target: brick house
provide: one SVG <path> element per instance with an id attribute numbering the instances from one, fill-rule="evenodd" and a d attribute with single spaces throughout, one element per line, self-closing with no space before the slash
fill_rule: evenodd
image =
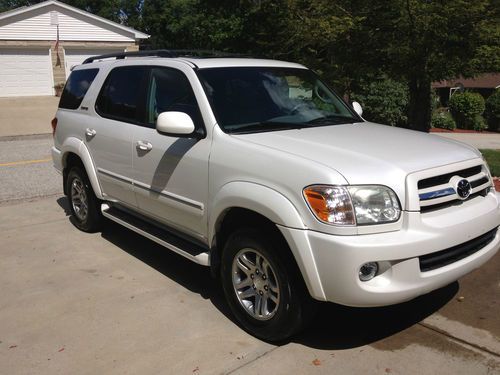
<path id="1" fill-rule="evenodd" d="M 0 13 L 0 96 L 34 96 L 55 95 L 54 86 L 65 82 L 73 66 L 81 63 L 85 58 L 95 55 L 121 51 L 137 51 L 140 39 L 148 39 L 149 35 L 57 1 L 46 1 L 35 5 Z"/>

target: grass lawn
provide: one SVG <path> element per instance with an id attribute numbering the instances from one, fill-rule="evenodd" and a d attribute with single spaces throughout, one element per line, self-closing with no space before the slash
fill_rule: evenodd
<path id="1" fill-rule="evenodd" d="M 491 172 L 492 176 L 495 176 L 500 177 L 500 150 L 482 149 L 481 152 L 487 161 L 488 164 Z"/>

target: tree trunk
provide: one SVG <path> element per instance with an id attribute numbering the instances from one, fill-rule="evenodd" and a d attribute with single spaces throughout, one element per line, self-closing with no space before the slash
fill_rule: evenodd
<path id="1" fill-rule="evenodd" d="M 409 86 L 410 91 L 409 94 L 408 123 L 410 129 L 416 130 L 424 132 L 429 132 L 430 128 L 432 107 L 431 104 L 431 81 L 426 78 L 417 78 L 413 77 L 410 79 Z"/>

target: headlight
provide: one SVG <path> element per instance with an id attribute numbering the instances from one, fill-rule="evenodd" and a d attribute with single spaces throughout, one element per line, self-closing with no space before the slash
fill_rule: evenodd
<path id="1" fill-rule="evenodd" d="M 394 192 L 388 187 L 375 185 L 345 186 L 314 185 L 304 188 L 303 192 L 306 202 L 316 217 L 321 221 L 328 224 L 343 225 L 361 225 L 378 224 L 394 222 L 399 219 L 401 212 L 401 208 L 398 200 Z"/>

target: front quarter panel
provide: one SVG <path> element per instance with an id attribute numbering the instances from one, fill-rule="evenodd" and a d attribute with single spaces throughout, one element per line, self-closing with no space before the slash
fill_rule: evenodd
<path id="1" fill-rule="evenodd" d="M 307 237 L 303 235 L 306 231 L 300 230 L 293 232 L 282 229 L 287 228 L 305 229 L 305 225 L 293 204 L 284 196 L 278 192 L 262 185 L 243 181 L 236 181 L 227 184 L 222 187 L 212 201 L 211 215 L 209 224 L 211 243 L 214 239 L 218 220 L 223 217 L 226 210 L 233 207 L 244 208 L 260 214 L 275 223 L 287 242 L 300 270 L 310 294 L 315 298 L 321 300 L 325 299 L 323 289 L 319 277 L 315 260 L 311 250 L 307 243 Z"/>

